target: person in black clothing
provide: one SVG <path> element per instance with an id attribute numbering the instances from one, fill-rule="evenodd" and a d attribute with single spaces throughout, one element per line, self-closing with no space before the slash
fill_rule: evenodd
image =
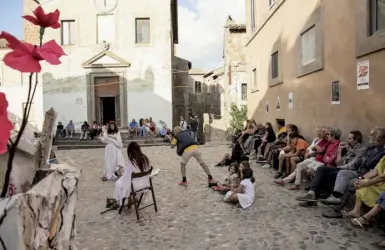
<path id="1" fill-rule="evenodd" d="M 216 164 L 216 166 L 228 166 L 232 164 L 233 163 L 239 163 L 244 161 L 248 161 L 248 157 L 245 155 L 239 142 L 237 142 L 233 145 L 231 154 L 226 153 L 219 163 Z"/>
<path id="2" fill-rule="evenodd" d="M 196 141 L 198 142 L 197 134 L 198 126 L 199 124 L 197 119 L 199 118 L 196 115 L 194 118 L 190 120 L 190 124 L 189 125 L 191 133 L 191 135 L 195 140 Z"/>
<path id="3" fill-rule="evenodd" d="M 65 132 L 63 124 L 60 122 L 58 122 L 56 133 L 56 138 L 60 137 L 63 138 L 65 137 Z"/>
<path id="4" fill-rule="evenodd" d="M 257 157 L 255 158 L 259 159 L 262 154 L 263 156 L 265 148 L 268 143 L 274 143 L 272 142 L 276 141 L 276 135 L 270 122 L 267 122 L 265 125 L 265 134 L 261 141 L 260 140 L 260 144 L 255 144 L 254 147 L 257 153 Z"/>
<path id="5" fill-rule="evenodd" d="M 80 139 L 81 141 L 86 140 L 89 138 L 90 125 L 89 125 L 87 121 L 84 121 L 83 125 L 81 127 L 81 134 Z"/>

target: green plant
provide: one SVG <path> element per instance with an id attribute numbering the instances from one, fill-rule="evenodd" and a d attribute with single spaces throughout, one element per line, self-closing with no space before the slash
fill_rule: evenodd
<path id="1" fill-rule="evenodd" d="M 247 107 L 246 105 L 242 105 L 239 109 L 238 106 L 234 103 L 233 102 L 230 106 L 230 116 L 231 114 L 230 126 L 235 130 L 243 131 L 244 122 L 247 118 Z"/>

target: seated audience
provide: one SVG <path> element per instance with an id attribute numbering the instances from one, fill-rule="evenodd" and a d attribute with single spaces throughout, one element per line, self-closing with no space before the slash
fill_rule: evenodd
<path id="1" fill-rule="evenodd" d="M 376 201 L 379 196 L 385 191 L 385 155 L 379 162 L 374 169 L 369 172 L 365 175 L 357 180 L 356 180 L 354 185 L 356 189 L 356 200 L 355 204 L 354 209 L 347 214 L 350 217 L 357 218 L 361 217 L 361 211 L 363 204 L 371 208 L 372 208 L 376 205 Z"/>
<path id="2" fill-rule="evenodd" d="M 315 169 L 320 166 L 324 165 L 323 159 L 327 149 L 330 143 L 327 139 L 326 134 L 328 132 L 326 127 L 317 127 L 316 133 L 317 137 L 313 140 L 312 145 L 309 146 L 305 155 L 304 161 L 298 164 L 292 174 L 281 180 L 273 181 L 277 184 L 282 186 L 295 180 L 295 184 L 288 189 L 290 190 L 298 190 L 302 181 L 302 177 L 305 171 L 307 172 L 307 169 Z"/>
<path id="3" fill-rule="evenodd" d="M 90 127 L 87 121 L 84 121 L 84 122 L 81 127 L 81 130 L 80 141 L 87 140 L 89 138 L 90 128 Z"/>
<path id="4" fill-rule="evenodd" d="M 101 132 L 101 128 L 100 127 L 97 123 L 98 122 L 94 121 L 93 122 L 90 129 L 90 139 L 92 140 L 95 138 L 93 137 L 99 136 Z"/>
<path id="5" fill-rule="evenodd" d="M 262 138 L 264 137 L 266 128 L 261 124 L 256 124 L 256 130 L 253 135 L 249 137 L 249 139 L 245 142 L 244 146 L 245 152 L 246 154 L 250 155 L 250 159 L 256 160 L 257 153 L 255 149 L 257 149 L 262 143 Z"/>
<path id="6" fill-rule="evenodd" d="M 136 119 L 132 119 L 132 120 L 129 124 L 128 130 L 130 134 L 133 133 L 135 133 L 135 135 L 138 135 L 139 131 L 139 124 L 134 120 Z"/>
<path id="7" fill-rule="evenodd" d="M 233 145 L 231 155 L 226 153 L 219 163 L 216 164 L 216 166 L 228 166 L 231 164 L 235 163 L 239 164 L 240 162 L 247 161 L 248 159 L 248 158 L 244 153 L 241 147 L 239 142 L 237 142 Z"/>
<path id="8" fill-rule="evenodd" d="M 74 125 L 72 120 L 71 119 L 67 125 L 66 124 L 65 130 L 66 134 L 66 138 L 68 138 L 72 139 L 73 136 L 75 131 L 75 125 Z"/>
<path id="9" fill-rule="evenodd" d="M 257 126 L 255 121 L 253 120 L 252 120 L 249 125 L 247 129 L 246 130 L 241 132 L 241 134 L 238 139 L 238 141 L 242 147 L 243 149 L 243 144 L 246 144 L 246 141 L 248 144 L 248 140 L 251 139 L 252 135 L 254 135 L 257 131 Z"/>
<path id="10" fill-rule="evenodd" d="M 339 171 L 336 178 L 334 187 L 334 191 L 330 197 L 320 201 L 326 205 L 337 205 L 329 211 L 322 214 L 325 218 L 342 218 L 342 214 L 341 212 L 347 203 L 348 199 L 352 193 L 352 186 L 357 178 L 364 176 L 375 167 L 383 156 L 385 156 L 385 128 L 376 128 L 370 131 L 369 140 L 370 145 L 361 155 L 357 155 L 357 159 L 348 164 L 347 168 Z"/>
<path id="11" fill-rule="evenodd" d="M 219 183 L 220 182 L 216 183 L 216 186 L 212 186 L 212 189 L 216 191 L 220 191 L 221 193 L 226 194 L 226 192 L 231 190 L 231 189 L 235 188 L 239 185 L 240 181 L 240 175 L 238 163 L 232 163 L 229 167 L 228 169 L 229 173 L 227 177 L 225 179 L 223 184 Z"/>
<path id="12" fill-rule="evenodd" d="M 277 125 L 276 140 L 273 142 L 266 145 L 264 154 L 260 156 L 257 162 L 260 163 L 265 163 L 270 161 L 267 161 L 268 155 L 270 152 L 270 148 L 274 146 L 275 145 L 280 144 L 283 140 L 283 143 L 286 139 L 287 135 L 287 125 L 286 127 L 284 121 L 278 120 L 277 121 Z"/>
<path id="13" fill-rule="evenodd" d="M 303 161 L 306 153 L 306 151 L 309 146 L 308 142 L 307 142 L 303 139 L 301 139 L 296 131 L 292 131 L 289 135 L 291 142 L 292 145 L 289 152 L 287 152 L 283 150 L 280 152 L 279 159 L 279 168 L 278 173 L 281 177 L 283 175 L 285 176 L 284 177 L 289 175 L 291 170 L 291 160 L 296 158 L 300 160 L 298 161 Z M 283 174 L 283 164 L 285 160 L 286 162 L 286 170 L 285 174 Z"/>
<path id="14" fill-rule="evenodd" d="M 376 201 L 376 205 L 368 212 L 360 217 L 356 218 L 351 218 L 350 221 L 353 225 L 358 227 L 365 228 L 366 226 L 370 226 L 371 222 L 371 220 L 385 210 L 385 192 L 382 192 L 380 196 L 378 197 Z M 378 245 L 381 247 L 385 247 L 385 240 Z"/>
<path id="15" fill-rule="evenodd" d="M 265 151 L 265 148 L 267 144 L 272 143 L 276 140 L 276 136 L 270 122 L 267 122 L 265 125 L 265 133 L 263 137 L 261 139 L 261 144 L 257 147 L 256 152 L 256 158 L 259 159 L 260 159 L 261 155 L 263 155 Z"/>
<path id="16" fill-rule="evenodd" d="M 147 127 L 146 126 L 145 121 L 142 117 L 139 121 L 139 136 L 141 136 L 146 137 L 148 133 Z"/>
<path id="17" fill-rule="evenodd" d="M 56 132 L 56 138 L 63 138 L 65 136 L 65 132 L 63 124 L 59 121 L 57 125 Z"/>
<path id="18" fill-rule="evenodd" d="M 150 117 L 148 121 L 149 125 L 150 131 L 149 131 L 151 135 L 156 135 L 156 124 L 152 119 L 152 117 Z"/>
<path id="19" fill-rule="evenodd" d="M 165 137 L 170 134 L 170 130 L 168 129 L 166 124 L 163 124 L 161 129 L 159 131 L 159 136 L 163 138 L 167 138 Z"/>
<path id="20" fill-rule="evenodd" d="M 155 135 L 151 130 L 151 126 L 152 126 L 150 121 L 149 119 L 145 119 L 144 122 L 144 127 L 146 131 L 146 133 L 151 135 Z"/>
<path id="21" fill-rule="evenodd" d="M 283 149 L 283 152 L 289 152 L 291 149 L 291 140 L 289 136 L 288 136 L 293 130 L 293 126 L 292 124 L 288 124 L 287 126 L 286 124 L 286 129 L 284 140 L 282 133 L 281 136 L 277 136 L 278 139 L 268 148 L 267 146 L 266 149 L 270 152 L 267 152 L 267 159 L 266 164 L 263 165 L 262 168 L 270 168 L 272 164 L 273 165 L 275 169 L 274 159 L 275 155 L 278 155 Z M 275 178 L 279 178 L 280 176 L 278 172 L 275 176 Z M 257 161 L 260 163 L 263 161 Z M 295 126 L 294 129 L 296 128 Z M 266 150 L 265 153 L 266 155 Z"/>
<path id="22" fill-rule="evenodd" d="M 338 154 L 338 150 L 340 142 L 341 131 L 336 128 L 331 128 L 327 134 L 330 143 L 323 159 L 325 166 L 331 168 L 335 168 L 337 163 L 336 162 Z M 300 206 L 312 206 L 317 205 L 316 202 L 318 197 L 321 184 L 324 184 L 323 181 L 326 176 L 324 175 L 322 171 L 318 171 L 319 166 L 316 171 L 313 179 L 310 185 L 309 191 L 304 195 L 296 198 L 300 201 L 304 201 L 304 203 L 300 203 Z M 313 171 L 315 169 L 310 169 Z M 326 168 L 321 168 L 324 169 Z"/>
<path id="23" fill-rule="evenodd" d="M 255 195 L 255 189 L 253 184 L 255 180 L 253 176 L 253 171 L 249 166 L 248 162 L 243 162 L 240 164 L 244 166 L 241 171 L 242 171 L 241 178 L 242 179 L 238 187 L 234 188 L 226 193 L 224 200 L 226 202 L 239 204 L 240 207 L 245 208 L 249 207 L 254 203 Z"/>

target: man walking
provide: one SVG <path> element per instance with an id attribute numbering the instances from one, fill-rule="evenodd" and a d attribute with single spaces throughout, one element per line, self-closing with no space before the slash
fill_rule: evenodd
<path id="1" fill-rule="evenodd" d="M 209 186 L 215 182 L 206 163 L 203 161 L 201 153 L 199 149 L 198 144 L 194 138 L 192 138 L 190 134 L 186 131 L 182 130 L 180 126 L 175 126 L 174 131 L 173 137 L 170 137 L 171 141 L 171 148 L 177 147 L 176 151 L 180 158 L 181 171 L 182 177 L 182 181 L 178 184 L 182 186 L 187 186 L 186 171 L 186 166 L 188 162 L 191 158 L 195 158 L 201 166 L 208 176 Z"/>

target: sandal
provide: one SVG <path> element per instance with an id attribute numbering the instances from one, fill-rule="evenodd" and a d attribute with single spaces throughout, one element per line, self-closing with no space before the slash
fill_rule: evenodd
<path id="1" fill-rule="evenodd" d="M 345 217 L 349 219 L 352 219 L 357 218 L 359 217 L 355 217 L 351 215 L 349 215 L 349 213 L 345 210 L 341 210 L 341 212 L 343 215 Z"/>
<path id="2" fill-rule="evenodd" d="M 359 218 L 349 219 L 350 223 L 355 227 L 359 227 L 365 229 L 370 225 L 369 221 L 363 216 L 361 217 Z M 364 220 L 364 223 L 362 223 L 358 220 L 361 218 Z"/>
<path id="3" fill-rule="evenodd" d="M 301 188 L 297 185 L 290 185 L 292 186 L 288 187 L 288 190 L 294 190 L 292 191 L 297 190 L 298 190 Z"/>
<path id="4" fill-rule="evenodd" d="M 279 180 L 275 180 L 272 182 L 280 186 L 284 186 L 285 184 L 285 182 L 281 179 Z"/>

